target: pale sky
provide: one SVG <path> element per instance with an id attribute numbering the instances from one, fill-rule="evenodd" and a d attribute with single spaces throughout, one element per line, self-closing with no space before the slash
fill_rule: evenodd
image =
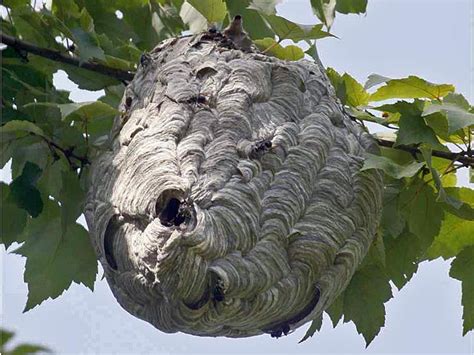
<path id="1" fill-rule="evenodd" d="M 21 313 L 26 302 L 27 287 L 22 278 L 25 260 L 20 256 L 6 253 L 2 245 L 0 249 L 2 300 L 1 322 L 3 327 L 18 334 L 17 340 L 45 344 L 59 354 L 93 353 L 98 354 L 114 353 L 183 354 L 245 354 L 280 353 L 292 354 L 309 353 L 447 353 L 474 354 L 474 337 L 473 332 L 462 338 L 461 293 L 460 283 L 448 277 L 449 263 L 439 260 L 423 264 L 410 283 L 400 292 L 394 291 L 394 297 L 386 305 L 386 324 L 368 349 L 352 323 L 340 325 L 334 330 L 328 318 L 324 319 L 322 330 L 306 342 L 298 344 L 307 327 L 303 327 L 291 335 L 278 339 L 272 339 L 268 335 L 242 339 L 202 338 L 179 333 L 165 334 L 124 311 L 115 300 L 100 272 L 94 292 L 75 284 L 56 300 L 49 300 L 25 314 Z M 326 39 L 318 42 L 320 55 L 324 65 L 333 67 L 340 72 L 346 71 L 363 83 L 372 72 L 395 78 L 414 74 L 433 82 L 454 84 L 458 91 L 474 102 L 474 90 L 472 86 L 474 18 L 474 0 L 369 0 L 368 14 L 364 16 L 338 16 L 332 31 L 341 39 Z M 309 24 L 317 21 L 310 11 L 309 0 L 288 0 L 278 7 L 279 14 L 293 21 Z M 78 101 L 94 100 L 99 95 L 78 90 L 62 75 L 57 75 L 56 82 L 61 88 L 74 89 L 71 98 Z M 9 173 L 5 168 L 1 173 L 1 180 L 10 181 Z M 467 185 L 466 174 L 460 178 Z"/>

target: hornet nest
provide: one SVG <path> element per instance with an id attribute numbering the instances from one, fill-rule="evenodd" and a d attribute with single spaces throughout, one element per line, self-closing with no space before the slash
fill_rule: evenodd
<path id="1" fill-rule="evenodd" d="M 266 333 L 278 337 L 321 315 L 344 289 L 367 252 L 376 232 L 381 209 L 382 173 L 376 170 L 360 171 L 366 151 L 376 153 L 377 147 L 371 137 L 345 114 L 320 64 L 305 60 L 287 62 L 248 50 L 239 50 L 215 30 L 204 34 L 165 41 L 142 59 L 136 76 L 126 89 L 121 105 L 122 113 L 115 121 L 110 137 L 110 148 L 98 156 L 93 164 L 85 213 L 96 252 L 114 295 L 124 309 L 165 332 L 182 332 L 202 336 L 246 337 Z"/>

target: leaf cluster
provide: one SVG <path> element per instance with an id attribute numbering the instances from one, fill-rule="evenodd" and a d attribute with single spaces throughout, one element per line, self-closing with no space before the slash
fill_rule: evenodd
<path id="1" fill-rule="evenodd" d="M 368 154 L 361 172 L 372 169 L 382 170 L 385 174 L 385 186 L 382 216 L 377 237 L 374 241 L 365 260 L 356 272 L 347 289 L 327 311 L 335 326 L 342 319 L 347 322 L 352 320 L 369 345 L 385 323 L 385 302 L 392 298 L 391 285 L 401 290 L 417 271 L 419 263 L 441 257 L 445 259 L 455 258 L 451 264 L 450 276 L 462 282 L 463 328 L 463 335 L 474 328 L 474 264 L 474 190 L 457 186 L 456 170 L 467 167 L 473 168 L 472 163 L 457 160 L 463 157 L 471 157 L 474 122 L 474 109 L 462 95 L 454 93 L 454 86 L 445 84 L 434 84 L 415 76 L 399 79 L 393 79 L 376 75 L 370 75 L 365 85 L 359 83 L 347 73 L 341 75 L 329 67 L 327 73 L 344 108 L 363 127 L 378 125 L 388 128 L 391 132 L 374 136 L 383 143 L 379 154 Z M 319 328 L 311 327 L 305 337 L 312 335 Z"/>
<path id="2" fill-rule="evenodd" d="M 472 177 L 474 109 L 462 95 L 455 93 L 452 85 L 434 84 L 415 76 L 397 79 L 372 74 L 364 86 L 348 74 L 341 75 L 329 67 L 327 74 L 344 109 L 357 122 L 368 129 L 378 125 L 390 132 L 375 136 L 381 146 L 380 154 L 367 156 L 363 170 L 380 169 L 386 173 L 384 204 L 379 231 L 367 257 L 344 292 L 327 311 L 334 323 L 352 321 L 369 344 L 385 323 L 385 304 L 392 296 L 391 284 L 400 289 L 415 275 L 420 262 L 437 258 L 453 259 L 450 276 L 462 282 L 464 334 L 474 328 L 474 193 L 472 189 L 457 186 L 456 171 L 469 166 Z M 49 297 L 56 298 L 75 281 L 92 289 L 97 271 L 97 264 L 87 231 L 77 221 L 82 212 L 90 162 L 99 151 L 107 148 L 109 135 L 126 84 L 113 76 L 92 72 L 81 67 L 32 55 L 19 48 L 8 46 L 2 50 L 2 114 L 0 124 L 0 167 L 11 161 L 13 181 L 9 184 L 1 183 L 1 212 L 0 241 L 7 248 L 16 243 L 14 252 L 27 257 L 25 277 L 29 292 L 25 310 L 31 309 Z M 306 56 L 318 60 L 315 40 L 335 36 L 330 33 L 336 14 L 366 13 L 367 0 L 310 0 L 312 10 L 322 23 L 304 26 L 277 15 L 276 6 L 280 0 L 116 0 L 62 0 L 35 7 L 29 0 L 4 0 L 2 4 L 5 14 L 1 19 L 3 33 L 71 58 L 82 64 L 98 64 L 131 73 L 136 70 L 141 57 L 163 39 L 183 34 L 187 31 L 198 32 L 213 24 L 222 29 L 238 14 L 243 16 L 245 30 L 262 52 L 287 60 L 297 60 Z M 73 103 L 67 91 L 57 89 L 53 79 L 57 71 L 63 71 L 81 90 L 104 90 L 104 95 L 96 102 Z M 314 320 L 305 338 L 320 328 L 322 319 Z M 295 44 L 302 41 L 310 46 L 306 52 Z"/>

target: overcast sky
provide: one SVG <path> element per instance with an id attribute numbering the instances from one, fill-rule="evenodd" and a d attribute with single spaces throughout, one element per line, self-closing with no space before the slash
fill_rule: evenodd
<path id="1" fill-rule="evenodd" d="M 82 286 L 74 285 L 56 300 L 49 300 L 25 314 L 21 313 L 26 303 L 27 287 L 22 280 L 24 259 L 16 255 L 6 253 L 1 245 L 2 327 L 18 332 L 18 340 L 43 343 L 58 353 L 148 353 L 152 354 L 201 353 L 227 354 L 232 353 L 417 353 L 451 353 L 474 354 L 474 334 L 462 338 L 461 293 L 460 283 L 448 277 L 449 262 L 437 261 L 423 264 L 411 282 L 400 292 L 394 291 L 394 297 L 386 305 L 387 312 L 386 325 L 368 349 L 352 324 L 344 324 L 332 329 L 329 319 L 325 318 L 322 331 L 306 342 L 298 344 L 306 329 L 302 327 L 290 336 L 272 340 L 268 335 L 243 339 L 203 338 L 180 334 L 165 334 L 128 314 L 115 301 L 105 281 L 97 280 L 94 293 Z M 342 72 L 346 71 L 362 82 L 373 72 L 394 78 L 415 74 L 434 82 L 455 84 L 457 90 L 474 102 L 472 83 L 474 0 L 369 0 L 367 16 L 338 16 L 332 31 L 341 39 L 326 39 L 319 42 L 320 55 L 324 64 Z M 310 11 L 309 0 L 288 0 L 278 7 L 279 14 L 297 22 L 309 24 L 317 21 Z M 57 85 L 74 91 L 70 97 L 77 101 L 94 100 L 99 95 L 79 91 L 62 75 L 57 75 Z M 10 181 L 9 172 L 5 168 L 1 173 L 1 180 Z M 467 184 L 466 175 L 462 175 L 463 184 Z"/>

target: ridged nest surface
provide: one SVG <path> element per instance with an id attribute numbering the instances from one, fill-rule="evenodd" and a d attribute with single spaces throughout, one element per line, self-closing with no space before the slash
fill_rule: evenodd
<path id="1" fill-rule="evenodd" d="M 366 151 L 377 151 L 372 138 L 345 114 L 320 64 L 305 60 L 288 62 L 257 53 L 245 53 L 199 35 L 165 41 L 142 59 L 138 72 L 127 88 L 110 137 L 110 148 L 97 157 L 92 167 L 86 211 L 86 216 L 94 246 L 114 295 L 124 309 L 165 332 L 182 332 L 203 336 L 246 337 L 266 333 L 279 337 L 319 316 L 346 287 L 373 240 L 381 211 L 382 174 L 375 170 L 360 172 Z"/>

